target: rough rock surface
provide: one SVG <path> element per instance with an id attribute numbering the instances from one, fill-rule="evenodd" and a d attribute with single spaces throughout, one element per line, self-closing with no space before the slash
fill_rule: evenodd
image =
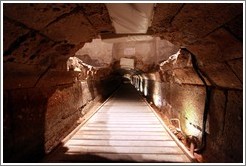
<path id="1" fill-rule="evenodd" d="M 206 93 L 204 84 L 193 67 L 191 57 L 191 53 L 186 50 L 182 50 L 165 61 L 160 64 L 160 69 L 159 73 L 160 79 L 147 74 L 141 75 L 136 75 L 132 78 L 132 82 L 135 87 L 140 90 L 149 102 L 162 113 L 162 115 L 170 119 L 177 119 L 180 121 L 180 125 L 175 127 L 181 127 L 182 134 L 187 137 L 194 136 L 199 140 L 195 143 L 197 149 L 201 143 L 205 101 Z M 210 89 L 210 93 L 208 103 L 209 107 L 206 128 L 206 148 L 201 154 L 202 158 L 199 158 L 200 161 L 207 162 L 238 162 L 242 161 L 242 148 L 238 147 L 242 144 L 243 135 L 242 137 L 242 83 L 239 75 L 242 74 L 242 63 L 241 59 L 236 59 L 225 63 L 215 63 L 207 64 L 203 66 L 199 66 L 200 70 L 203 75 L 206 82 Z M 189 143 L 189 140 L 182 139 L 183 142 Z M 181 132 L 177 130 L 174 133 Z M 234 146 L 229 142 L 233 142 Z M 189 144 L 185 144 L 189 147 Z"/>
<path id="2" fill-rule="evenodd" d="M 109 80 L 113 67 L 119 68 L 119 63 L 114 61 L 106 68 L 88 70 L 83 68 L 81 72 L 67 71 L 67 60 L 77 52 L 85 43 L 89 42 L 103 34 L 113 34 L 114 30 L 105 4 L 99 3 L 86 4 L 52 3 L 3 3 L 3 10 L 3 99 L 3 120 L 4 162 L 26 162 L 37 161 L 44 155 L 45 151 L 49 151 L 57 145 L 66 134 L 73 129 L 82 112 L 97 102 L 96 96 L 104 98 L 111 92 L 113 86 L 118 85 L 119 81 L 118 77 Z M 202 3 L 196 4 L 188 3 L 184 4 L 174 3 L 157 3 L 149 32 L 153 32 L 153 35 L 167 40 L 169 50 L 156 52 L 156 48 L 164 50 L 165 46 L 158 47 L 154 44 L 138 44 L 136 51 L 139 54 L 135 57 L 127 56 L 134 59 L 138 70 L 129 71 L 134 77 L 133 82 L 157 108 L 170 118 L 176 117 L 180 119 L 184 131 L 188 133 L 187 122 L 197 130 L 201 130 L 201 120 L 205 95 L 204 87 L 193 68 L 189 54 L 195 56 L 211 90 L 209 115 L 207 131 L 207 149 L 201 154 L 206 162 L 242 162 L 242 143 L 243 137 L 242 122 L 243 56 L 243 3 Z M 179 47 L 185 47 L 189 52 L 178 57 L 172 56 L 165 64 L 161 63 L 159 69 L 158 64 L 165 59 Z M 93 64 L 103 61 L 105 55 L 95 58 L 91 55 L 83 57 Z M 124 48 L 122 47 L 112 55 L 117 61 L 124 56 Z M 125 48 L 133 46 L 129 43 Z"/>
<path id="3" fill-rule="evenodd" d="M 242 57 L 243 54 L 242 49 L 243 51 L 241 42 L 234 37 L 234 36 L 224 29 L 220 29 L 215 31 L 199 41 L 196 42 L 186 47 L 194 54 L 197 55 L 197 58 L 204 63 L 210 63 L 216 61 L 222 62 L 228 60 L 234 59 Z"/>
<path id="4" fill-rule="evenodd" d="M 178 45 L 185 45 L 183 46 L 189 45 L 195 42 L 200 38 L 203 38 L 212 32 L 226 23 L 232 20 L 242 13 L 242 4 L 202 4 L 204 3 L 198 4 L 191 4 L 157 4 L 152 25 L 152 29 L 162 37 Z M 232 28 L 230 29 L 236 29 Z"/>

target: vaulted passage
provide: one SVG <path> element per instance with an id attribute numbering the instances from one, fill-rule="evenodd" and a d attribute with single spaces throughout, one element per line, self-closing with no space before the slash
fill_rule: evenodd
<path id="1" fill-rule="evenodd" d="M 3 2 L 2 23 L 2 44 L 3 82 L 1 92 L 2 106 L 1 116 L 3 121 L 1 128 L 3 135 L 2 143 L 3 163 L 7 163 L 86 162 L 159 162 L 242 163 L 244 154 L 243 148 L 244 140 L 243 81 L 244 70 L 243 65 L 243 7 L 243 3 L 92 3 L 9 3 Z"/>

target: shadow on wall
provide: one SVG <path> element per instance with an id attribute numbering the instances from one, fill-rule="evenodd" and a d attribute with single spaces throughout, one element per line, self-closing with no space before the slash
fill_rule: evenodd
<path id="1" fill-rule="evenodd" d="M 44 93 L 43 89 L 39 88 L 34 89 L 21 89 L 8 91 L 4 91 L 4 97 L 3 104 L 4 102 L 3 113 L 3 162 L 14 162 L 34 162 L 43 156 L 45 151 L 44 147 L 45 141 L 44 135 L 45 131 L 45 116 L 47 108 L 48 100 L 49 96 L 53 94 L 55 90 L 53 89 L 48 90 Z"/>
<path id="2" fill-rule="evenodd" d="M 94 84 L 92 80 L 92 79 L 89 78 L 85 81 L 87 81 L 88 88 L 90 92 L 92 100 L 95 99 L 96 96 L 95 91 Z"/>
<path id="3" fill-rule="evenodd" d="M 81 102 L 82 92 L 77 83 L 58 87 L 34 88 L 21 89 L 4 91 L 4 124 L 3 122 L 4 135 L 3 139 L 4 145 L 4 162 L 34 162 L 41 158 L 48 152 L 58 144 L 60 140 L 66 136 L 77 124 L 76 122 L 80 116 L 79 106 Z"/>
<path id="4" fill-rule="evenodd" d="M 113 91 L 119 85 L 119 81 L 113 79 L 109 80 L 88 80 L 88 82 L 84 84 L 79 81 L 69 84 L 51 87 L 41 87 L 4 90 L 4 98 L 3 102 L 4 106 L 3 117 L 3 145 L 4 156 L 3 160 L 5 163 L 26 162 L 38 162 L 45 154 L 49 152 L 60 143 L 61 140 L 66 136 L 78 125 L 78 121 L 81 116 L 83 116 L 81 111 L 85 109 L 90 109 L 90 105 L 88 108 L 84 108 L 88 103 L 95 104 L 94 102 L 89 102 L 96 98 L 96 102 L 106 99 Z"/>

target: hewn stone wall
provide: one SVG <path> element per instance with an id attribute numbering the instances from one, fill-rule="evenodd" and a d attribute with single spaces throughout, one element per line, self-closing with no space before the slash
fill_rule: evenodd
<path id="1" fill-rule="evenodd" d="M 191 62 L 191 55 L 188 51 L 183 51 L 178 54 L 172 56 L 166 62 L 161 64 L 161 68 L 160 72 L 146 74 L 134 75 L 132 78 L 132 83 L 143 95 L 160 113 L 164 119 L 179 119 L 182 132 L 185 137 L 178 137 L 189 147 L 190 136 L 195 136 L 198 141 L 194 141 L 196 148 L 199 148 L 202 142 L 202 134 L 204 110 L 206 95 L 209 95 L 209 107 L 206 128 L 206 145 L 200 153 L 202 156 L 199 161 L 208 162 L 242 162 L 243 155 L 242 151 L 243 137 L 243 103 L 242 88 L 239 80 L 228 68 L 219 66 L 210 70 L 206 69 L 206 73 L 210 73 L 214 81 L 209 81 L 211 77 L 205 77 L 208 75 L 203 75 L 210 90 L 210 94 L 206 94 L 206 87 L 198 76 Z M 179 127 L 176 121 L 165 121 L 169 124 Z M 222 73 L 221 69 L 228 71 Z M 179 131 L 173 131 L 176 133 Z"/>
<path id="2" fill-rule="evenodd" d="M 45 4 L 33 3 L 27 4 L 3 3 L 3 103 L 4 107 L 3 114 L 3 127 L 4 161 L 12 162 L 27 161 L 35 161 L 47 151 L 51 150 L 76 124 L 76 119 L 80 117 L 80 111 L 88 108 L 97 101 L 96 97 L 112 91 L 110 86 L 105 85 L 117 85 L 118 77 L 115 84 L 107 79 L 110 70 L 105 69 L 95 72 L 95 77 L 90 77 L 86 80 L 85 73 L 71 71 L 67 72 L 66 60 L 75 54 L 86 42 L 90 42 L 101 33 L 109 34 L 114 32 L 107 9 L 104 4 L 81 4 L 53 3 Z M 203 161 L 208 162 L 242 162 L 243 122 L 243 43 L 243 3 L 237 3 L 190 3 L 182 4 L 162 3 L 156 5 L 152 24 L 148 31 L 154 35 L 166 40 L 179 47 L 185 48 L 196 57 L 201 72 L 209 86 L 210 92 L 206 148 L 202 153 Z M 170 118 L 179 118 L 181 122 L 181 128 L 187 134 L 194 129 L 200 132 L 205 94 L 205 87 L 194 70 L 189 56 L 181 56 L 175 62 L 175 57 L 170 58 L 165 64 L 161 63 L 161 70 L 157 70 L 156 66 L 150 64 L 165 59 L 165 54 L 173 51 L 174 46 L 170 45 L 171 50 L 167 51 L 153 49 L 153 53 L 144 54 L 148 57 L 139 56 L 138 67 L 147 73 L 137 75 L 133 82 L 137 88 L 145 94 L 148 100 L 152 101 L 163 114 Z M 139 45 L 139 50 L 146 50 L 148 45 L 143 49 L 144 45 Z M 158 49 L 164 49 L 161 45 Z M 88 55 L 87 59 L 93 59 Z M 147 74 L 151 71 L 156 73 Z M 191 131 L 188 126 L 193 127 Z"/>
<path id="3" fill-rule="evenodd" d="M 85 42 L 91 41 L 100 32 L 114 32 L 107 10 L 104 4 L 79 4 L 55 3 L 49 4 L 41 3 L 27 3 L 23 4 L 7 3 L 3 3 L 3 19 L 4 25 L 3 32 L 4 36 L 3 47 L 3 91 L 4 96 L 3 125 L 4 162 L 26 162 L 37 161 L 46 152 L 50 151 L 78 124 L 77 121 L 86 111 L 89 107 L 88 104 L 92 105 L 104 98 L 116 88 L 118 82 L 107 81 L 110 72 L 99 71 L 96 78 L 85 80 L 85 76 L 83 72 L 67 71 L 67 60 L 70 56 L 74 56 L 75 52 L 83 46 Z M 101 90 L 108 86 L 113 88 L 106 91 Z"/>
<path id="4" fill-rule="evenodd" d="M 242 162 L 243 126 L 243 106 L 242 102 L 243 96 L 243 45 L 242 41 L 243 35 L 243 4 L 238 3 L 193 4 L 157 4 L 151 29 L 159 36 L 179 46 L 184 47 L 192 53 L 196 58 L 199 67 L 210 88 L 210 93 L 207 133 L 207 145 L 205 149 L 202 153 L 203 160 L 206 162 Z M 190 124 L 194 124 L 201 128 L 201 124 L 200 120 L 202 115 L 205 95 L 205 87 L 199 80 L 194 72 L 186 67 L 178 69 L 171 68 L 167 66 L 161 72 L 163 79 L 163 91 L 159 94 L 162 94 L 164 103 L 163 112 L 170 117 L 174 116 L 173 112 L 175 111 L 176 117 L 180 118 L 183 130 L 187 132 L 186 123 L 182 122 L 182 118 L 186 109 L 192 110 L 196 110 L 188 117 Z M 171 63 L 165 63 L 171 66 L 176 67 Z M 193 116 L 197 113 L 199 116 Z M 190 119 L 192 116 L 195 120 Z M 185 108 L 182 103 L 185 103 Z"/>
<path id="5" fill-rule="evenodd" d="M 59 84 L 50 84 L 49 81 L 45 81 L 43 86 L 37 87 L 32 87 L 13 89 L 6 89 L 4 92 L 4 115 L 3 119 L 4 133 L 3 139 L 4 143 L 4 162 L 37 162 L 44 154 L 49 152 L 60 143 L 62 139 L 70 133 L 81 121 L 79 121 L 90 109 L 92 105 L 96 105 L 97 103 L 101 103 L 116 89 L 120 82 L 116 77 L 114 78 L 106 78 L 103 80 L 78 80 L 74 82 L 61 84 L 63 83 L 60 79 Z"/>

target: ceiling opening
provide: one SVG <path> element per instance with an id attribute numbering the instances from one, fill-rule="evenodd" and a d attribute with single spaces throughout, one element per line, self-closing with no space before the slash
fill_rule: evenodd
<path id="1" fill-rule="evenodd" d="M 117 3 L 109 3 L 111 4 L 106 4 L 112 23 L 115 29 L 116 34 L 145 34 L 147 31 L 152 22 L 154 4 L 152 3 L 123 3 L 125 4 Z"/>

